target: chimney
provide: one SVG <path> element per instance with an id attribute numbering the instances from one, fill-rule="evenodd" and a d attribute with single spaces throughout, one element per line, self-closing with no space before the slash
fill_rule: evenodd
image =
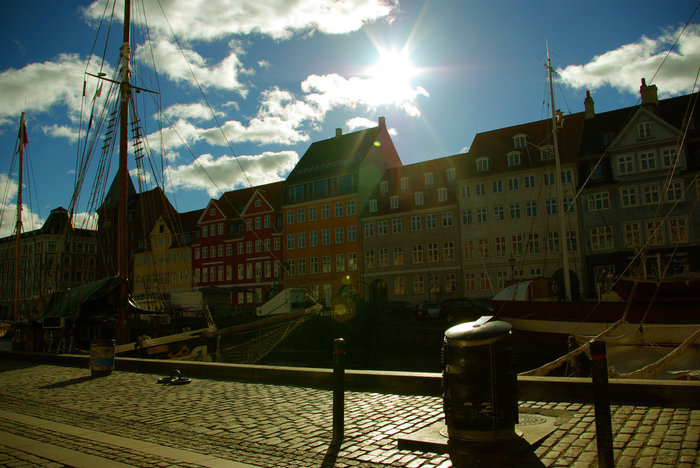
<path id="1" fill-rule="evenodd" d="M 590 94 L 590 91 L 586 90 L 586 97 L 584 101 L 585 114 L 585 118 L 587 119 L 591 119 L 595 117 L 594 102 Z"/>
<path id="2" fill-rule="evenodd" d="M 379 117 L 378 120 L 378 126 L 383 128 L 387 128 L 386 127 L 385 117 Z"/>
<path id="3" fill-rule="evenodd" d="M 657 85 L 651 85 L 647 86 L 645 79 L 646 78 L 642 78 L 641 83 L 640 91 L 641 97 L 641 105 L 649 108 L 650 110 L 654 111 L 658 105 L 657 89 Z"/>
<path id="4" fill-rule="evenodd" d="M 335 136 L 336 138 L 342 136 L 342 128 L 336 128 L 336 132 Z"/>

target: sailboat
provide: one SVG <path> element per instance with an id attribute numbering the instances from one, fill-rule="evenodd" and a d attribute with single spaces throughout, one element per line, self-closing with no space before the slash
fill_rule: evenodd
<path id="1" fill-rule="evenodd" d="M 116 244 L 116 255 L 105 255 L 117 274 L 76 287 L 51 293 L 43 311 L 44 335 L 67 335 L 68 344 L 59 348 L 66 353 L 79 348 L 83 350 L 96 340 L 114 340 L 116 355 L 155 358 L 201 360 L 213 360 L 224 351 L 232 352 L 231 348 L 246 348 L 243 362 L 254 363 L 270 351 L 272 347 L 319 308 L 295 309 L 262 319 L 221 329 L 216 327 L 206 305 L 202 305 L 204 322 L 198 328 L 178 327 L 168 320 L 159 328 L 150 323 L 157 314 L 143 308 L 130 297 L 128 287 L 130 280 L 129 230 L 132 224 L 127 205 L 137 196 L 128 172 L 129 131 L 136 135 L 135 154 L 140 151 L 141 134 L 136 115 L 130 123 L 130 109 L 135 109 L 134 92 L 152 92 L 130 83 L 130 42 L 131 0 L 125 0 L 124 5 L 124 20 L 120 59 L 121 67 L 114 79 L 108 78 L 105 73 L 86 73 L 99 81 L 93 102 L 93 106 L 102 91 L 102 83 L 112 87 L 106 103 L 115 103 L 104 139 L 98 135 L 109 112 L 91 112 L 83 148 L 78 149 L 81 170 L 76 178 L 76 189 L 71 204 L 72 214 L 88 163 L 88 156 L 98 140 L 103 142 L 103 154 L 111 153 L 114 143 L 118 141 L 119 153 L 117 174 L 113 185 L 102 201 L 99 193 L 93 186 L 92 205 L 100 204 L 101 214 L 113 228 L 115 236 L 103 241 L 104 245 Z M 106 175 L 108 167 L 101 161 L 99 170 Z"/>
<path id="2" fill-rule="evenodd" d="M 658 278 L 637 275 L 646 269 L 647 262 L 642 248 L 632 259 L 636 261 L 637 271 L 616 277 L 604 270 L 599 273 L 595 299 L 585 300 L 572 296 L 572 274 L 568 274 L 567 248 L 562 248 L 563 271 L 559 278 L 536 278 L 511 284 L 493 296 L 491 302 L 497 318 L 511 323 L 522 346 L 548 350 L 561 357 L 530 372 L 535 375 L 544 375 L 559 367 L 576 363 L 594 339 L 604 339 L 608 346 L 608 361 L 611 365 L 611 376 L 637 378 L 698 378 L 700 367 L 700 274 L 688 272 L 673 276 L 668 270 L 677 249 L 672 250 L 665 267 L 657 267 Z M 557 142 L 557 114 L 555 110 L 550 58 L 547 53 L 547 63 L 552 111 L 552 130 L 557 175 L 560 171 Z M 634 117 L 644 122 L 662 122 L 655 114 L 659 104 L 655 97 L 655 85 L 653 99 L 644 100 Z M 654 239 L 665 224 L 655 219 L 648 231 L 650 239 Z M 626 135 L 619 135 L 609 146 L 624 147 Z M 556 177 L 558 206 L 563 206 L 560 178 Z M 635 186 L 620 174 L 612 183 Z M 560 239 L 566 239 L 563 216 L 560 210 Z M 638 243 L 639 232 L 632 232 L 626 239 Z M 681 151 L 676 151 L 669 157 L 672 163 L 678 162 Z M 687 123 L 679 126 L 686 134 L 689 128 Z M 641 93 L 649 92 L 643 79 Z M 635 226 L 631 220 L 626 226 Z M 599 208 L 595 203 L 590 208 Z M 623 165 L 621 171 L 629 168 Z"/>

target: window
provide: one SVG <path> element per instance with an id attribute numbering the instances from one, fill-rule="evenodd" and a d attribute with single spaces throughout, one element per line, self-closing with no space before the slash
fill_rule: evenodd
<path id="1" fill-rule="evenodd" d="M 462 210 L 462 224 L 472 224 L 473 220 L 472 213 L 472 209 Z"/>
<path id="2" fill-rule="evenodd" d="M 471 186 L 469 185 L 464 184 L 460 185 L 460 194 L 461 198 L 467 198 L 471 196 Z"/>
<path id="3" fill-rule="evenodd" d="M 553 146 L 548 145 L 540 148 L 540 159 L 543 161 L 550 160 L 554 159 L 554 150 Z"/>
<path id="4" fill-rule="evenodd" d="M 445 274 L 445 292 L 455 292 L 457 283 L 456 279 L 456 275 L 453 273 L 448 273 L 450 274 Z"/>
<path id="5" fill-rule="evenodd" d="M 400 189 L 403 190 L 407 190 L 409 185 L 408 183 L 409 181 L 407 177 L 402 177 L 400 180 Z"/>
<path id="6" fill-rule="evenodd" d="M 325 273 L 329 273 L 332 271 L 331 260 L 331 256 L 329 255 L 323 255 L 322 258 L 322 272 Z"/>
<path id="7" fill-rule="evenodd" d="M 429 172 L 424 174 L 424 182 L 425 186 L 429 186 L 433 184 L 433 173 L 431 172 Z"/>
<path id="8" fill-rule="evenodd" d="M 321 207 L 321 219 L 329 219 L 330 217 L 330 205 L 328 204 L 322 204 Z M 371 200 L 370 202 L 370 208 L 371 206 Z M 376 212 L 376 208 L 375 206 L 375 210 Z M 370 210 L 371 212 L 371 207 Z"/>
<path id="9" fill-rule="evenodd" d="M 500 221 L 504 220 L 504 206 L 502 205 L 498 205 L 494 207 L 494 218 L 496 221 Z"/>
<path id="10" fill-rule="evenodd" d="M 523 236 L 519 234 L 517 235 L 512 235 L 511 240 L 511 251 L 513 255 L 522 255 L 523 253 Z"/>
<path id="11" fill-rule="evenodd" d="M 622 155 L 618 157 L 617 164 L 617 168 L 618 174 L 622 175 L 626 175 L 630 174 L 634 172 L 634 159 L 632 154 L 628 154 L 626 155 Z"/>
<path id="12" fill-rule="evenodd" d="M 305 221 L 305 209 L 303 208 L 301 208 L 297 210 L 297 223 L 304 223 Z"/>
<path id="13" fill-rule="evenodd" d="M 434 263 L 439 261 L 439 257 L 438 244 L 436 243 L 428 243 L 428 247 L 427 251 L 428 257 L 428 262 L 430 263 Z"/>
<path id="14" fill-rule="evenodd" d="M 520 166 L 521 162 L 521 154 L 518 152 L 515 152 L 507 154 L 507 163 L 508 167 Z"/>
<path id="15" fill-rule="evenodd" d="M 486 191 L 485 190 L 485 183 L 475 184 L 476 195 L 485 195 Z"/>
<path id="16" fill-rule="evenodd" d="M 315 257 L 310 257 L 309 262 L 309 273 L 312 274 L 317 274 L 319 270 L 318 265 L 318 258 L 314 256 Z"/>
<path id="17" fill-rule="evenodd" d="M 298 274 L 302 275 L 306 275 L 307 274 L 306 263 L 306 259 L 304 258 L 299 258 L 298 261 Z"/>
<path id="18" fill-rule="evenodd" d="M 590 167 L 590 179 L 593 180 L 601 180 L 603 177 L 603 173 L 602 166 L 598 165 L 597 165 Z"/>
<path id="19" fill-rule="evenodd" d="M 640 166 L 640 170 L 647 171 L 656 169 L 656 154 L 652 150 L 647 152 L 641 152 L 639 155 Z"/>
<path id="20" fill-rule="evenodd" d="M 357 253 L 355 252 L 352 252 L 348 253 L 348 271 L 357 271 Z"/>
<path id="21" fill-rule="evenodd" d="M 652 135 L 652 129 L 651 122 L 646 121 L 648 122 L 642 122 L 638 123 L 637 127 L 638 137 L 639 139 L 643 139 L 650 138 Z"/>
<path id="22" fill-rule="evenodd" d="M 539 235 L 537 233 L 533 233 L 528 235 L 527 250 L 530 253 L 536 253 L 534 254 L 540 253 Z"/>
<path id="23" fill-rule="evenodd" d="M 479 238 L 477 244 L 479 253 L 482 258 L 486 258 L 489 256 L 488 247 L 488 238 Z"/>
<path id="24" fill-rule="evenodd" d="M 577 252 L 578 250 L 577 236 L 576 231 L 567 231 L 566 235 L 567 239 L 567 251 L 570 252 Z"/>
<path id="25" fill-rule="evenodd" d="M 559 234 L 556 232 L 548 232 L 547 235 L 547 250 L 551 252 L 555 252 L 555 253 L 560 251 Z"/>
<path id="26" fill-rule="evenodd" d="M 394 279 L 394 294 L 398 296 L 404 295 L 405 293 L 405 279 L 402 277 L 398 277 Z"/>
<path id="27" fill-rule="evenodd" d="M 421 275 L 414 275 L 413 288 L 414 295 L 415 294 L 423 294 L 425 289 L 424 280 L 423 276 Z"/>
<path id="28" fill-rule="evenodd" d="M 486 208 L 479 208 L 476 210 L 477 216 L 477 223 L 486 223 L 487 221 L 487 217 Z"/>
<path id="29" fill-rule="evenodd" d="M 608 225 L 604 226 L 594 227 L 590 229 L 591 243 L 591 250 L 600 250 L 609 249 L 614 247 L 613 234 L 612 226 Z"/>
<path id="30" fill-rule="evenodd" d="M 378 235 L 386 235 L 388 232 L 388 221 L 386 220 L 382 220 L 377 222 L 377 231 Z"/>
<path id="31" fill-rule="evenodd" d="M 386 181 L 382 181 L 380 184 L 380 193 L 384 194 L 387 193 L 388 193 L 388 182 Z"/>
<path id="32" fill-rule="evenodd" d="M 646 185 L 642 186 L 642 193 L 643 201 L 645 205 L 655 204 L 659 202 L 660 198 L 659 187 L 657 184 Z"/>
<path id="33" fill-rule="evenodd" d="M 404 262 L 403 257 L 403 247 L 401 246 L 395 246 L 393 249 L 393 265 L 403 265 Z"/>
<path id="34" fill-rule="evenodd" d="M 216 214 L 216 209 L 214 208 L 210 208 L 209 213 L 212 217 L 213 216 Z"/>
<path id="35" fill-rule="evenodd" d="M 412 231 L 416 231 L 421 230 L 421 216 L 412 216 L 411 221 L 411 229 Z"/>
<path id="36" fill-rule="evenodd" d="M 326 228 L 321 231 L 322 233 L 322 244 L 323 246 L 327 246 L 331 244 L 330 231 L 330 229 Z"/>
<path id="37" fill-rule="evenodd" d="M 491 289 L 490 280 L 487 273 L 481 271 L 480 276 L 480 289 L 483 291 L 489 290 Z"/>
<path id="38" fill-rule="evenodd" d="M 527 136 L 524 134 L 518 134 L 513 137 L 513 147 L 516 149 L 522 149 L 526 147 L 527 140 Z"/>
<path id="39" fill-rule="evenodd" d="M 415 205 L 418 206 L 422 206 L 424 203 L 424 196 L 423 192 L 416 192 L 414 195 Z"/>
<path id="40" fill-rule="evenodd" d="M 490 159 L 488 158 L 483 158 L 483 157 L 476 160 L 476 171 L 479 172 L 484 172 L 489 170 L 491 165 L 490 163 Z"/>
<path id="41" fill-rule="evenodd" d="M 529 176 L 524 176 L 524 186 L 527 188 L 534 188 L 535 186 L 535 179 L 534 175 L 527 175 Z"/>
<path id="42" fill-rule="evenodd" d="M 345 255 L 342 253 L 338 254 L 336 254 L 336 260 L 335 264 L 337 273 L 345 270 Z"/>
<path id="43" fill-rule="evenodd" d="M 623 208 L 638 206 L 638 202 L 637 187 L 624 187 L 620 189 L 620 194 L 621 204 Z"/>
<path id="44" fill-rule="evenodd" d="M 550 186 L 554 185 L 554 174 L 552 173 L 547 173 L 543 174 L 543 181 L 545 186 Z"/>
<path id="45" fill-rule="evenodd" d="M 423 263 L 423 253 L 422 244 L 416 244 L 418 245 L 413 245 L 412 250 L 412 261 L 414 264 L 418 264 Z"/>
<path id="46" fill-rule="evenodd" d="M 666 196 L 667 201 L 671 202 L 675 201 L 679 201 L 683 200 L 683 181 L 676 181 L 670 183 L 667 189 Z"/>
<path id="47" fill-rule="evenodd" d="M 588 208 L 589 212 L 605 210 L 610 208 L 609 192 L 596 192 L 588 195 Z"/>
<path id="48" fill-rule="evenodd" d="M 355 200 L 350 200 L 346 202 L 346 212 L 347 216 L 352 216 L 356 215 L 356 204 Z"/>
<path id="49" fill-rule="evenodd" d="M 389 265 L 389 252 L 388 248 L 380 248 L 379 251 L 379 266 L 381 267 L 385 267 Z"/>
<path id="50" fill-rule="evenodd" d="M 567 183 L 572 183 L 573 178 L 573 174 L 571 170 L 564 170 L 562 171 L 561 172 L 561 180 L 562 184 Z"/>
<path id="51" fill-rule="evenodd" d="M 317 219 L 317 208 L 316 206 L 312 206 L 308 208 L 309 212 L 309 221 L 312 222 L 316 221 Z"/>
<path id="52" fill-rule="evenodd" d="M 426 228 L 429 229 L 436 229 L 437 227 L 437 214 L 429 214 L 427 215 L 426 216 Z"/>
<path id="53" fill-rule="evenodd" d="M 650 244 L 664 244 L 664 225 L 663 221 L 657 220 L 647 221 L 646 227 L 647 231 L 647 235 Z"/>
<path id="54" fill-rule="evenodd" d="M 516 204 L 511 204 L 509 209 L 510 213 L 510 219 L 520 219 L 520 204 L 518 203 L 514 203 Z"/>
<path id="55" fill-rule="evenodd" d="M 442 213 L 442 227 L 452 227 L 453 225 L 453 214 L 451 211 L 447 211 Z"/>
<path id="56" fill-rule="evenodd" d="M 400 219 L 392 219 L 392 233 L 394 234 L 398 234 L 402 232 L 402 220 Z"/>
<path id="57" fill-rule="evenodd" d="M 364 236 L 367 237 L 373 237 L 374 235 L 374 224 L 372 223 L 365 223 L 364 226 Z"/>
<path id="58" fill-rule="evenodd" d="M 674 243 L 679 242 L 688 242 L 687 229 L 687 219 L 683 218 L 673 218 L 669 220 L 669 227 L 670 241 Z"/>
<path id="59" fill-rule="evenodd" d="M 334 215 L 336 218 L 344 216 L 343 211 L 344 213 L 344 203 L 342 202 L 336 202 L 334 205 Z"/>
<path id="60" fill-rule="evenodd" d="M 661 152 L 662 156 L 662 163 L 664 167 L 671 167 L 675 166 L 678 160 L 678 155 L 677 150 L 674 146 L 669 148 L 663 148 Z"/>
<path id="61" fill-rule="evenodd" d="M 455 180 L 456 176 L 456 172 L 455 168 L 448 168 L 446 171 L 446 178 L 447 182 L 451 182 Z"/>
<path id="62" fill-rule="evenodd" d="M 443 257 L 444 261 L 450 261 L 455 260 L 455 249 L 454 242 L 452 241 L 445 241 L 443 244 Z"/>
<path id="63" fill-rule="evenodd" d="M 357 238 L 356 231 L 357 226 L 355 225 L 349 225 L 347 228 L 347 241 L 350 242 L 355 242 Z"/>
<path id="64" fill-rule="evenodd" d="M 369 211 L 372 212 L 376 212 L 377 210 L 377 200 L 375 199 L 371 199 L 373 200 L 369 200 Z"/>
<path id="65" fill-rule="evenodd" d="M 399 201 L 398 196 L 395 195 L 390 197 L 390 208 L 393 209 L 397 209 L 399 206 Z"/>
<path id="66" fill-rule="evenodd" d="M 468 290 L 476 290 L 476 278 L 475 273 L 471 272 L 473 273 L 465 273 L 465 289 Z"/>
<path id="67" fill-rule="evenodd" d="M 293 234 L 288 234 L 287 237 L 287 249 L 294 249 L 295 247 L 295 235 Z"/>
<path id="68" fill-rule="evenodd" d="M 501 193 L 503 190 L 503 182 L 502 180 L 498 180 L 493 182 L 493 192 L 496 193 Z"/>
<path id="69" fill-rule="evenodd" d="M 641 227 L 639 222 L 629 222 L 623 224 L 624 232 L 624 241 L 625 247 L 632 248 L 637 248 L 642 245 L 641 238 Z"/>
<path id="70" fill-rule="evenodd" d="M 336 227 L 335 230 L 335 244 L 340 244 L 344 243 L 344 227 Z"/>
<path id="71" fill-rule="evenodd" d="M 438 201 L 442 202 L 447 201 L 447 189 L 445 188 L 439 188 L 438 191 Z"/>
<path id="72" fill-rule="evenodd" d="M 294 224 L 294 211 L 292 210 L 288 210 L 287 213 L 287 224 L 289 225 Z"/>
<path id="73" fill-rule="evenodd" d="M 537 202 L 535 201 L 530 201 L 526 202 L 526 211 L 527 217 L 536 217 L 537 215 Z"/>

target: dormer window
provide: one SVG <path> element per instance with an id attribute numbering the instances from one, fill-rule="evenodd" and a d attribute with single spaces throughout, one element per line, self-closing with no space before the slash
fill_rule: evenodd
<path id="1" fill-rule="evenodd" d="M 512 167 L 519 166 L 521 163 L 521 153 L 519 152 L 512 152 L 508 154 L 507 155 L 507 163 L 508 167 Z"/>
<path id="2" fill-rule="evenodd" d="M 383 194 L 388 192 L 388 182 L 386 181 L 382 181 L 380 184 L 380 192 Z"/>
<path id="3" fill-rule="evenodd" d="M 652 137 L 652 129 L 651 122 L 645 121 L 647 122 L 641 122 L 637 125 L 638 137 L 640 139 L 646 139 Z"/>
<path id="4" fill-rule="evenodd" d="M 540 157 L 542 161 L 550 160 L 554 159 L 554 150 L 553 146 L 549 145 L 540 148 Z"/>
<path id="5" fill-rule="evenodd" d="M 476 160 L 476 168 L 477 172 L 483 172 L 487 171 L 491 168 L 490 159 L 485 157 Z"/>
<path id="6" fill-rule="evenodd" d="M 513 145 L 514 149 L 523 149 L 526 147 L 527 141 L 527 135 L 523 134 L 518 134 L 513 137 Z"/>

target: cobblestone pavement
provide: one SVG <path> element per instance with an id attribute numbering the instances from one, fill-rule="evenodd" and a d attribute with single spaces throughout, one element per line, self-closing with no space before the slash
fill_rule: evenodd
<path id="1" fill-rule="evenodd" d="M 442 398 L 427 396 L 411 396 L 358 392 L 346 392 L 345 438 L 339 450 L 329 449 L 332 433 L 332 391 L 195 378 L 190 385 L 168 386 L 157 384 L 158 375 L 116 371 L 107 377 L 91 378 L 88 369 L 0 360 L 0 396 L 4 413 L 31 417 L 172 448 L 172 454 L 130 449 L 124 445 L 69 435 L 46 425 L 21 424 L 9 417 L 0 417 L 0 466 L 62 466 L 53 456 L 15 449 L 2 435 L 38 440 L 53 446 L 134 466 L 200 466 L 196 463 L 184 463 L 178 451 L 215 456 L 219 459 L 267 467 L 353 466 L 452 467 L 449 455 L 397 449 L 397 435 L 413 432 L 442 420 Z M 612 415 L 616 467 L 699 466 L 700 410 L 627 406 L 612 406 Z M 556 429 L 533 450 L 542 466 L 597 466 L 594 411 L 591 405 L 542 402 L 521 402 L 521 411 L 557 417 Z"/>

